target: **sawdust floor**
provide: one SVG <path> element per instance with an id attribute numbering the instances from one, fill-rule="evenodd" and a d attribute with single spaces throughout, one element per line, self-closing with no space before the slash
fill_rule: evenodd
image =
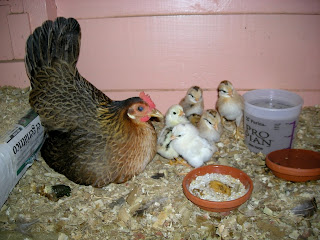
<path id="1" fill-rule="evenodd" d="M 184 176 L 191 168 L 181 165 L 170 165 L 167 160 L 157 155 L 147 167 L 144 172 L 125 184 L 111 184 L 101 189 L 75 184 L 48 167 L 41 157 L 32 165 L 10 194 L 9 198 L 0 211 L 0 239 L 57 239 L 61 240 L 72 239 L 214 239 L 320 239 L 320 218 L 319 211 L 312 207 L 303 211 L 313 216 L 305 217 L 294 215 L 291 209 L 315 198 L 316 202 L 320 203 L 320 180 L 302 183 L 295 183 L 282 180 L 275 177 L 265 165 L 265 156 L 261 154 L 256 154 L 249 151 L 242 140 L 236 142 L 231 135 L 231 131 L 225 130 L 222 136 L 219 151 L 208 164 L 220 164 L 236 167 L 246 172 L 252 179 L 254 183 L 254 190 L 250 199 L 238 209 L 226 214 L 207 212 L 200 209 L 187 200 L 183 193 L 181 184 Z M 4 133 L 21 117 L 28 111 L 28 90 L 3 87 L 0 91 L 0 133 Z M 301 115 L 294 147 L 320 151 L 320 106 L 304 108 Z M 63 184 L 71 187 L 71 196 L 62 198 L 57 201 L 53 201 L 38 193 L 37 189 L 42 186 L 50 187 L 59 184 Z"/>

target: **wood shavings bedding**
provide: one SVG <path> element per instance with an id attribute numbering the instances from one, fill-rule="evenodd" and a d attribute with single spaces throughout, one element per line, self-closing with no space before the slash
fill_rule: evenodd
<path id="1" fill-rule="evenodd" d="M 260 239 L 273 240 L 282 239 L 289 240 L 300 239 L 317 240 L 320 235 L 320 219 L 319 208 L 312 216 L 304 217 L 293 214 L 291 210 L 305 201 L 314 198 L 319 206 L 320 200 L 320 180 L 296 184 L 276 178 L 265 165 L 265 156 L 261 154 L 256 154 L 249 151 L 243 140 L 237 141 L 232 137 L 232 130 L 225 130 L 218 145 L 219 150 L 207 164 L 215 164 L 226 165 L 238 168 L 247 173 L 253 181 L 254 189 L 251 198 L 238 209 L 225 216 L 218 213 L 207 212 L 198 208 L 184 196 L 182 188 L 183 175 L 193 169 L 182 165 L 170 165 L 167 160 L 157 155 L 143 172 L 125 184 L 111 184 L 101 189 L 74 184 L 62 175 L 55 172 L 39 157 L 29 169 L 10 194 L 8 200 L 0 210 L 0 240 L 22 240 L 26 239 L 35 240 L 45 239 L 52 240 L 100 240 L 143 239 L 147 240 L 162 239 L 192 240 L 201 239 L 225 240 L 238 239 Z M 0 132 L 5 132 L 21 117 L 28 111 L 28 92 L 22 89 L 8 88 L 0 88 Z M 304 107 L 301 113 L 294 147 L 320 151 L 320 106 Z M 71 194 L 56 201 L 52 201 L 38 193 L 37 189 L 42 186 L 50 187 L 59 184 L 71 187 Z"/>

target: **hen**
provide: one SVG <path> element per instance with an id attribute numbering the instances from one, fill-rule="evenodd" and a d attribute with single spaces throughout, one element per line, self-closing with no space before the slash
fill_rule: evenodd
<path id="1" fill-rule="evenodd" d="M 157 109 L 151 99 L 142 92 L 139 97 L 135 97 L 120 101 L 113 101 L 81 76 L 76 67 L 80 49 L 80 42 L 81 32 L 79 23 L 73 18 L 66 19 L 61 17 L 53 21 L 46 21 L 31 34 L 27 40 L 25 61 L 27 73 L 31 83 L 32 90 L 29 97 L 30 106 L 39 114 L 48 136 L 41 150 L 41 154 L 49 166 L 78 184 L 91 185 L 95 187 L 102 187 L 112 182 L 121 183 L 126 181 L 143 171 L 147 164 L 152 160 L 156 153 L 157 136 L 154 128 L 149 119 L 153 117 L 163 117 Z"/>
<path id="2" fill-rule="evenodd" d="M 224 80 L 219 84 L 218 89 L 218 98 L 217 105 L 218 113 L 219 111 L 221 117 L 231 121 L 235 121 L 236 125 L 236 129 L 234 133 L 235 137 L 238 138 L 240 137 L 239 127 L 243 116 L 244 104 L 244 100 L 242 96 L 235 90 L 231 82 Z"/>

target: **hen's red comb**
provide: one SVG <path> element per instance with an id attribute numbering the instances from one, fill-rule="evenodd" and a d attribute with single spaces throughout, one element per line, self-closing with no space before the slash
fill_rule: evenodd
<path id="1" fill-rule="evenodd" d="M 139 97 L 145 101 L 150 107 L 152 109 L 154 109 L 156 107 L 154 103 L 151 99 L 149 95 L 148 95 L 143 92 L 141 92 L 139 96 Z"/>

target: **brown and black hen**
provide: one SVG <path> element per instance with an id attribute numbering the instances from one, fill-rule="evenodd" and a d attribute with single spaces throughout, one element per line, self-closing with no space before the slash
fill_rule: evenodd
<path id="1" fill-rule="evenodd" d="M 130 98 L 123 101 L 114 101 L 109 98 L 80 75 L 76 67 L 80 49 L 81 32 L 79 23 L 73 18 L 68 19 L 60 17 L 53 21 L 46 21 L 31 34 L 27 41 L 25 63 L 28 76 L 30 80 L 32 89 L 29 99 L 30 105 L 39 114 L 48 136 L 41 150 L 41 154 L 49 166 L 76 183 L 98 187 L 102 187 L 112 182 L 117 183 L 125 182 L 144 170 L 146 166 L 156 154 L 156 144 L 157 138 L 155 130 L 149 119 L 153 117 L 163 117 L 157 109 L 151 99 L 142 92 L 139 97 Z"/>

